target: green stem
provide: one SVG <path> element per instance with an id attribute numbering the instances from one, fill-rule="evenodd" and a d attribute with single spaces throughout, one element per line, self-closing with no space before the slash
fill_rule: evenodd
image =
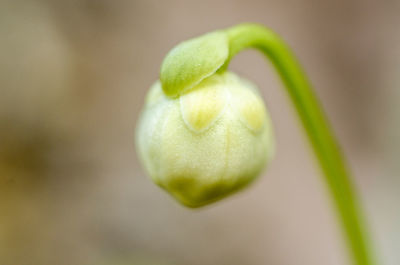
<path id="1" fill-rule="evenodd" d="M 361 212 L 351 180 L 349 171 L 344 160 L 343 156 L 316 96 L 315 95 L 311 86 L 297 61 L 283 40 L 276 34 L 272 31 L 262 26 L 251 24 L 242 24 L 226 30 L 229 40 L 230 59 L 240 51 L 247 48 L 255 48 L 263 52 L 272 62 L 283 82 L 297 111 L 321 167 L 338 213 L 339 218 L 346 236 L 348 245 L 353 256 L 354 264 L 361 265 L 373 265 L 372 255 L 368 248 L 366 231 L 364 229 Z M 224 71 L 229 64 L 228 60 L 219 71 Z"/>

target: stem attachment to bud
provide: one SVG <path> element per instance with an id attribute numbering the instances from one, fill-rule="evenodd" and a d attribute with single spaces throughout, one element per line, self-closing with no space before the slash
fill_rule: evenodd
<path id="1" fill-rule="evenodd" d="M 252 24 L 241 24 L 225 30 L 220 30 L 183 42 L 170 51 L 162 64 L 160 78 L 161 83 L 157 82 L 150 94 L 148 103 L 138 130 L 138 143 L 145 165 L 155 181 L 186 205 L 193 207 L 198 207 L 219 199 L 247 185 L 260 173 L 265 161 L 269 160 L 273 149 L 273 143 L 269 125 L 269 120 L 260 97 L 245 83 L 226 71 L 230 60 L 243 49 L 254 48 L 265 54 L 272 63 L 282 80 L 293 103 L 320 165 L 340 220 L 356 265 L 374 265 L 361 212 L 348 169 L 340 149 L 310 84 L 295 57 L 282 39 L 274 32 L 260 25 Z"/>

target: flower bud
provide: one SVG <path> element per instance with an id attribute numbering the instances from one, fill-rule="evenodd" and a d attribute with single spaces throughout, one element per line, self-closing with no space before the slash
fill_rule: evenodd
<path id="1" fill-rule="evenodd" d="M 263 102 L 254 85 L 230 72 L 214 74 L 204 79 L 198 84 L 174 98 L 168 97 L 164 92 L 159 81 L 152 86 L 148 94 L 144 110 L 141 115 L 137 130 L 136 138 L 139 155 L 147 172 L 155 182 L 183 204 L 190 207 L 199 207 L 220 199 L 244 187 L 258 176 L 273 153 L 274 144 L 270 120 Z"/>

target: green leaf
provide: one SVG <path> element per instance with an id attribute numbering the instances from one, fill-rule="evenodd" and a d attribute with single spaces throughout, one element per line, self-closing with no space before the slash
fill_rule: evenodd
<path id="1" fill-rule="evenodd" d="M 215 73 L 224 63 L 228 59 L 229 53 L 229 49 L 227 37 L 225 33 L 221 31 L 216 31 L 211 33 L 192 39 L 183 42 L 179 44 L 168 53 L 162 64 L 160 78 L 163 90 L 166 95 L 172 97 L 178 96 L 199 83 L 205 78 Z"/>

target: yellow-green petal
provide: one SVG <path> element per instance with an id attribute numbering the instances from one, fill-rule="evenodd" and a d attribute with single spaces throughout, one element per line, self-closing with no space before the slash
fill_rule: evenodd
<path id="1" fill-rule="evenodd" d="M 227 99 L 227 93 L 225 87 L 217 79 L 219 77 L 214 77 L 205 80 L 197 86 L 192 91 L 181 96 L 180 100 L 182 116 L 185 122 L 190 129 L 196 132 L 201 132 L 209 128 L 220 115 L 226 105 Z"/>

